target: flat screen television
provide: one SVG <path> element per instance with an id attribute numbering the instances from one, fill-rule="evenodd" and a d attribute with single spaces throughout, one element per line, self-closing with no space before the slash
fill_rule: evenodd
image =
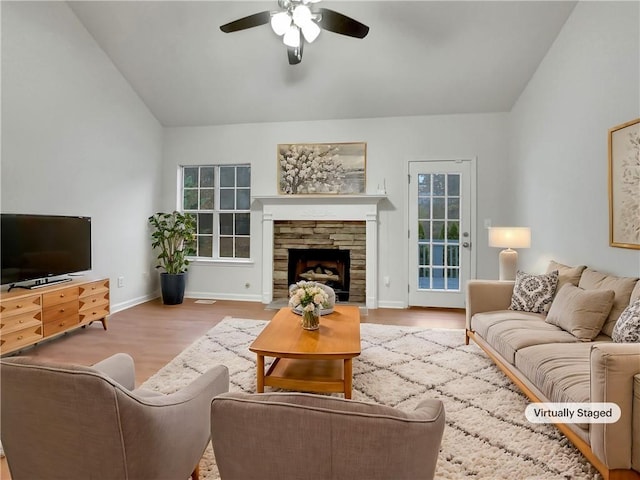
<path id="1" fill-rule="evenodd" d="M 91 218 L 78 216 L 37 215 L 25 214 L 11 214 L 1 213 L 0 218 L 0 244 L 1 285 L 36 280 L 35 284 L 26 287 L 31 288 L 50 283 L 52 277 L 90 270 L 92 265 L 91 248 Z"/>

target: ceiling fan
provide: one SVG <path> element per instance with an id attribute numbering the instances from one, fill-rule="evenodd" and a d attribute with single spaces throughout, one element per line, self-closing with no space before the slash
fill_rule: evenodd
<path id="1" fill-rule="evenodd" d="M 277 11 L 266 11 L 247 16 L 225 24 L 220 27 L 223 32 L 230 33 L 270 23 L 273 30 L 276 34 L 283 37 L 283 42 L 287 47 L 289 64 L 293 65 L 301 63 L 305 41 L 311 44 L 317 37 L 322 29 L 348 36 L 358 38 L 363 38 L 369 33 L 369 27 L 353 19 L 342 14 L 326 8 L 311 9 L 308 4 L 316 3 L 321 0 L 278 0 L 278 4 L 281 10 Z"/>

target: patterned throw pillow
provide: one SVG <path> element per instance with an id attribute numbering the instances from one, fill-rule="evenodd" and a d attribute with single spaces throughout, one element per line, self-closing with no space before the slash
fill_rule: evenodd
<path id="1" fill-rule="evenodd" d="M 640 298 L 639 298 L 627 307 L 620 316 L 615 325 L 613 330 L 612 337 L 613 341 L 619 343 L 640 342 Z"/>
<path id="2" fill-rule="evenodd" d="M 540 275 L 532 275 L 521 271 L 517 271 L 511 302 L 509 309 L 512 310 L 546 314 L 551 306 L 558 282 L 559 272 L 556 270 L 549 273 Z"/>

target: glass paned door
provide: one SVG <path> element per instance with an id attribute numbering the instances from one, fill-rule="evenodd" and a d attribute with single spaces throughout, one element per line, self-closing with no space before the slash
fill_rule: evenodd
<path id="1" fill-rule="evenodd" d="M 464 285 L 469 276 L 471 261 L 470 219 L 471 175 L 471 161 L 410 162 L 409 203 L 409 226 L 410 254 L 409 305 L 457 307 L 464 306 Z"/>

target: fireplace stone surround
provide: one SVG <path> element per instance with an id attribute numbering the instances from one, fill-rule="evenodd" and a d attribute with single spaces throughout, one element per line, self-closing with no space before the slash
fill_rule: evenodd
<path id="1" fill-rule="evenodd" d="M 334 288 L 338 300 L 359 303 L 365 303 L 366 259 L 366 225 L 364 221 L 276 221 L 274 225 L 274 256 L 273 279 L 273 295 L 274 299 L 287 298 L 289 285 L 305 278 L 296 278 L 295 273 L 302 274 L 306 272 L 295 272 L 296 267 L 300 268 L 300 262 L 306 266 L 305 270 L 321 264 L 336 271 L 335 281 L 321 281 Z"/>
<path id="2" fill-rule="evenodd" d="M 378 274 L 377 262 L 378 254 L 378 202 L 387 197 L 383 195 L 355 195 L 351 196 L 331 195 L 318 196 L 314 195 L 280 196 L 257 196 L 252 199 L 262 207 L 262 303 L 269 304 L 276 298 L 274 294 L 274 235 L 275 225 L 277 221 L 302 222 L 314 221 L 321 222 L 364 222 L 365 242 L 364 249 L 365 255 L 364 278 L 364 302 L 367 308 L 378 308 L 377 278 Z M 286 282 L 286 270 L 284 274 Z"/>

